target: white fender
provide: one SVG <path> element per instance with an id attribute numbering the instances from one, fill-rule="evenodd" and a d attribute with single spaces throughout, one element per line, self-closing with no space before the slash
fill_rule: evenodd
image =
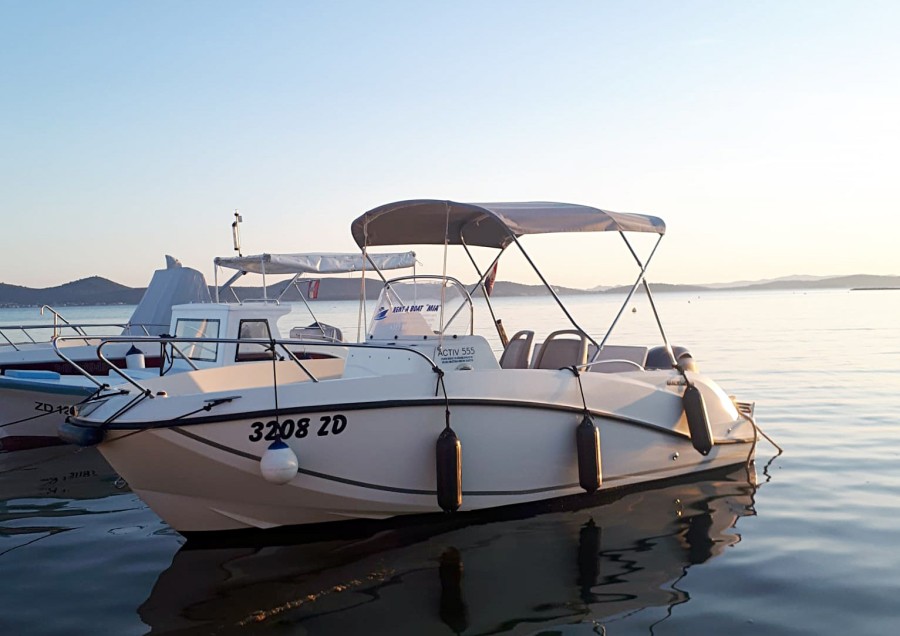
<path id="1" fill-rule="evenodd" d="M 272 442 L 260 460 L 260 471 L 264 479 L 272 483 L 281 485 L 290 482 L 297 474 L 299 467 L 298 458 L 292 449 L 281 439 Z"/>

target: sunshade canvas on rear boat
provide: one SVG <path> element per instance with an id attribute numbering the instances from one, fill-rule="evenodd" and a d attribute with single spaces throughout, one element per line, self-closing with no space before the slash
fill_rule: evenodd
<path id="1" fill-rule="evenodd" d="M 265 254 L 231 257 L 217 257 L 214 262 L 218 266 L 259 274 L 333 274 L 354 272 L 372 268 L 371 262 L 364 262 L 362 254 L 312 253 L 295 254 Z M 408 268 L 415 266 L 415 252 L 379 254 L 367 255 L 379 270 L 386 270 Z"/>

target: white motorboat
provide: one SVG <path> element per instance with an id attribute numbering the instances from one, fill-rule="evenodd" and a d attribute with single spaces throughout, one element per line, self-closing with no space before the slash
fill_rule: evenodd
<path id="1" fill-rule="evenodd" d="M 52 323 L 36 323 L 25 325 L 0 325 L 0 372 L 5 374 L 8 370 L 25 371 L 47 371 L 63 374 L 75 373 L 74 369 L 55 354 L 53 343 L 59 336 L 73 336 L 65 342 L 67 357 L 80 363 L 88 371 L 103 372 L 102 366 L 96 358 L 96 347 L 102 337 L 115 335 L 136 336 L 161 336 L 169 327 L 173 305 L 200 302 L 210 302 L 211 298 L 204 276 L 196 270 L 182 266 L 178 260 L 166 255 L 166 269 L 156 270 L 138 305 L 127 322 L 123 324 L 103 323 L 74 323 L 64 318 L 59 312 L 48 306 L 41 307 L 41 316 L 47 311 L 52 315 Z M 109 347 L 108 356 L 118 364 L 123 365 L 127 347 Z M 150 366 L 159 362 L 147 356 L 144 363 Z"/>
<path id="2" fill-rule="evenodd" d="M 532 354 L 534 333 L 515 333 L 498 359 L 484 335 L 474 333 L 472 293 L 446 273 L 386 280 L 364 343 L 346 344 L 346 359 L 272 360 L 241 368 L 206 369 L 136 382 L 128 393 L 102 394 L 82 405 L 59 431 L 65 439 L 83 444 L 99 443 L 99 449 L 142 499 L 176 530 L 187 532 L 258 528 L 493 508 L 632 486 L 747 462 L 752 458 L 757 432 L 751 405 L 734 401 L 711 379 L 698 372 L 689 353 L 668 343 L 645 279 L 646 267 L 666 229 L 661 218 L 610 212 L 587 206 L 556 203 L 469 204 L 419 199 L 380 206 L 354 220 L 351 230 L 365 256 L 371 247 L 426 244 L 462 247 L 480 277 L 476 286 L 491 306 L 484 282 L 504 251 L 514 244 L 533 266 L 519 239 L 525 235 L 564 232 L 615 232 L 624 240 L 640 271 L 607 335 L 595 338 L 580 328 L 549 284 L 548 289 L 571 325 L 543 336 Z M 660 327 L 661 346 L 607 344 L 611 333 L 638 286 L 643 286 Z M 643 263 L 627 237 L 632 231 L 658 235 L 652 251 Z M 499 250 L 489 267 L 479 268 L 469 249 L 472 245 Z"/>
<path id="3" fill-rule="evenodd" d="M 170 335 L 151 337 L 146 329 L 136 333 L 130 328 L 118 336 L 56 335 L 48 349 L 56 360 L 54 368 L 6 368 L 0 379 L 0 450 L 13 451 L 59 443 L 58 428 L 79 402 L 114 385 L 170 375 L 186 371 L 251 363 L 273 358 L 270 341 L 281 338 L 277 321 L 291 312 L 291 306 L 280 302 L 293 285 L 313 317 L 312 325 L 296 328 L 298 341 L 281 356 L 334 358 L 345 355 L 340 330 L 318 321 L 296 281 L 304 274 L 350 273 L 364 268 L 361 254 L 332 254 L 310 253 L 215 258 L 215 266 L 237 269 L 237 274 L 221 286 L 216 283 L 215 302 L 211 302 L 205 280 L 200 272 L 179 267 L 156 274 L 135 314 L 142 315 L 144 305 L 172 315 L 165 328 Z M 240 300 L 231 285 L 248 271 L 263 274 L 262 297 Z M 414 252 L 373 256 L 373 263 L 384 269 L 411 268 L 415 263 Z M 267 273 L 294 275 L 278 297 L 270 298 L 264 282 Z M 311 351 L 301 343 L 308 341 L 324 345 Z M 219 302 L 228 293 L 233 293 L 234 302 Z M 186 304 L 171 305 L 172 298 L 181 298 Z M 152 333 L 161 334 L 164 330 L 154 323 Z M 231 340 L 227 343 L 209 342 L 215 338 Z M 194 291 L 202 289 L 205 297 Z"/>
<path id="4" fill-rule="evenodd" d="M 0 326 L 0 417 L 0 452 L 41 447 L 60 443 L 56 430 L 74 404 L 84 399 L 96 390 L 96 383 L 83 376 L 83 372 L 102 374 L 108 370 L 97 357 L 97 347 L 104 338 L 116 334 L 125 338 L 158 337 L 171 327 L 173 306 L 188 303 L 209 303 L 211 299 L 206 281 L 199 271 L 184 266 L 175 258 L 166 255 L 166 268 L 155 271 L 149 285 L 127 323 L 72 323 L 51 307 L 41 307 L 41 315 L 47 309 L 53 316 L 53 323 Z M 134 343 L 121 342 L 108 345 L 106 355 L 113 364 L 123 367 Z M 160 367 L 161 359 L 153 350 L 140 352 L 141 364 L 147 368 Z M 64 351 L 64 359 L 58 355 L 57 349 Z"/>

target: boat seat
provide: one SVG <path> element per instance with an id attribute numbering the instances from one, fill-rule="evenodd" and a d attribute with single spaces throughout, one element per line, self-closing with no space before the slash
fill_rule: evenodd
<path id="1" fill-rule="evenodd" d="M 235 357 L 235 362 L 248 362 L 271 361 L 274 357 L 272 351 L 248 351 L 244 350 L 237 353 Z M 250 345 L 242 345 L 246 347 Z"/>
<path id="2" fill-rule="evenodd" d="M 610 373 L 628 371 L 640 371 L 644 370 L 649 348 L 645 346 L 615 345 L 605 345 L 598 355 L 596 346 L 590 345 L 588 352 L 588 361 L 593 363 L 587 370 L 594 372 Z"/>
<path id="3" fill-rule="evenodd" d="M 315 322 L 305 327 L 293 327 L 288 334 L 291 339 L 336 342 L 343 342 L 343 338 L 342 331 L 338 328 L 324 323 Z"/>
<path id="4" fill-rule="evenodd" d="M 584 365 L 587 358 L 588 340 L 586 335 L 578 330 L 560 330 L 550 334 L 545 340 L 537 353 L 533 367 L 537 369 L 558 369 L 575 365 Z"/>
<path id="5" fill-rule="evenodd" d="M 506 346 L 501 356 L 499 363 L 501 368 L 506 369 L 528 369 L 534 337 L 534 332 L 529 330 L 522 330 L 513 335 Z"/>

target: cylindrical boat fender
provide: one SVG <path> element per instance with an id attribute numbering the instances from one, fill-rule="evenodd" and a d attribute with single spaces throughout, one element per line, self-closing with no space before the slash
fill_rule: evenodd
<path id="1" fill-rule="evenodd" d="M 278 439 L 271 443 L 260 460 L 260 471 L 264 479 L 272 483 L 282 485 L 291 481 L 297 474 L 299 467 L 298 458 L 292 449 L 282 440 Z"/>
<path id="2" fill-rule="evenodd" d="M 588 414 L 586 414 L 576 429 L 576 439 L 579 481 L 580 486 L 588 493 L 594 492 L 599 489 L 602 483 L 602 472 L 599 429 Z"/>
<path id="3" fill-rule="evenodd" d="M 683 397 L 683 406 L 688 425 L 692 443 L 695 449 L 704 456 L 709 453 L 714 443 L 707 411 L 703 397 L 699 389 L 691 383 L 685 390 Z"/>
<path id="4" fill-rule="evenodd" d="M 438 504 L 444 512 L 455 512 L 461 505 L 462 501 L 461 478 L 461 443 L 453 429 L 447 426 L 438 437 L 436 444 L 436 479 Z"/>
<path id="5" fill-rule="evenodd" d="M 105 436 L 105 430 L 97 426 L 87 426 L 75 425 L 67 420 L 58 426 L 57 431 L 58 435 L 62 441 L 82 447 L 87 447 L 94 446 L 102 442 Z"/>
<path id="6" fill-rule="evenodd" d="M 125 355 L 126 368 L 131 369 L 144 369 L 146 365 L 144 353 L 134 345 L 132 345 Z"/>

